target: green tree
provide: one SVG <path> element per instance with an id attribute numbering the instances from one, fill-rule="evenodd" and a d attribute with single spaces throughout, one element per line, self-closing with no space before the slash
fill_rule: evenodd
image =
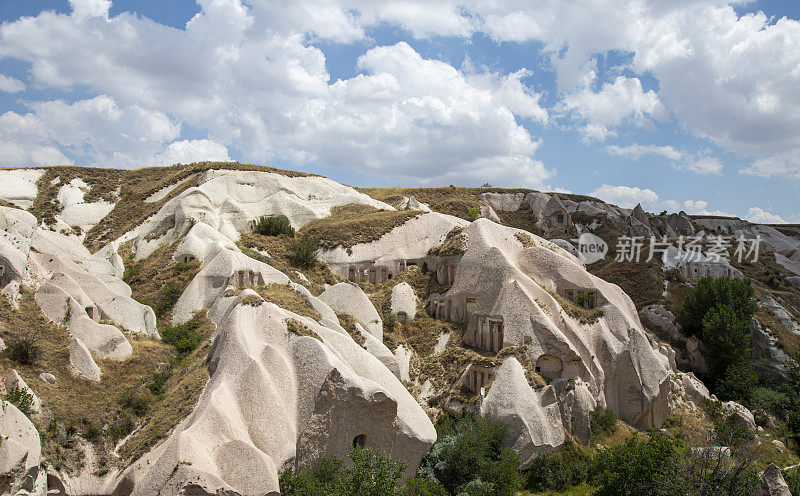
<path id="1" fill-rule="evenodd" d="M 307 269 L 313 267 L 317 262 L 317 245 L 315 241 L 306 235 L 292 239 L 286 250 L 287 257 L 293 266 Z"/>
<path id="2" fill-rule="evenodd" d="M 488 417 L 480 417 L 472 418 L 468 413 L 464 412 L 459 416 L 444 415 L 437 424 L 437 441 L 422 463 L 418 473 L 420 478 L 439 483 L 452 494 L 456 495 L 509 496 L 513 495 L 521 484 L 517 458 L 511 451 L 502 448 L 502 442 L 505 432 L 504 426 Z"/>
<path id="3" fill-rule="evenodd" d="M 758 378 L 749 362 L 752 351 L 749 324 L 752 315 L 746 316 L 729 305 L 725 304 L 719 304 L 706 312 L 702 322 L 702 340 L 706 348 L 706 358 L 709 368 L 709 377 L 713 384 L 725 384 L 725 393 L 727 397 L 739 400 L 748 397 L 750 392 L 756 385 Z M 728 373 L 729 369 L 733 372 Z"/>
<path id="4" fill-rule="evenodd" d="M 636 436 L 618 445 L 598 453 L 595 457 L 592 472 L 592 482 L 599 488 L 594 496 L 652 496 L 683 495 L 682 486 L 683 480 L 679 469 L 682 446 L 667 435 L 657 431 L 651 431 L 645 440 L 642 436 Z"/>
<path id="5" fill-rule="evenodd" d="M 700 279 L 692 292 L 687 295 L 684 301 L 680 317 L 684 332 L 689 336 L 696 335 L 700 336 L 703 330 L 703 321 L 708 311 L 719 306 L 728 306 L 735 312 L 740 319 L 748 322 L 759 308 L 753 298 L 754 290 L 749 279 L 736 279 L 704 277 Z"/>
<path id="6" fill-rule="evenodd" d="M 295 230 L 291 225 L 288 219 L 284 216 L 261 216 L 258 221 L 254 229 L 255 233 L 265 236 L 277 236 L 283 234 L 290 236 L 294 236 Z"/>
<path id="7" fill-rule="evenodd" d="M 354 446 L 348 455 L 354 466 L 347 468 L 341 460 L 330 458 L 319 459 L 313 468 L 295 472 L 290 469 L 283 472 L 279 478 L 280 493 L 284 496 L 402 496 L 404 492 L 400 482 L 405 466 L 403 462 L 396 462 L 385 454 Z M 438 494 L 431 492 L 433 496 Z"/>

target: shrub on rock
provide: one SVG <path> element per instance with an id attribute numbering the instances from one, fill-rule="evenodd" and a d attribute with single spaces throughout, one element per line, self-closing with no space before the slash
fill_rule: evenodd
<path id="1" fill-rule="evenodd" d="M 261 216 L 256 225 L 254 231 L 258 234 L 265 236 L 276 236 L 284 234 L 290 236 L 294 236 L 295 232 L 287 217 L 281 216 Z"/>

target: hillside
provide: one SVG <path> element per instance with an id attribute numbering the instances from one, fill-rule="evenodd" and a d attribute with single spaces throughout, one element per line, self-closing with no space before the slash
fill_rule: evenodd
<path id="1" fill-rule="evenodd" d="M 723 445 L 730 453 L 723 469 L 758 475 L 772 464 L 784 469 L 800 462 L 797 358 L 800 354 L 800 226 L 754 224 L 738 219 L 624 209 L 587 196 L 488 187 L 352 188 L 323 177 L 253 165 L 211 162 L 134 170 L 78 168 L 0 169 L 0 324 L 3 409 L 0 421 L 0 485 L 11 494 L 243 494 L 279 494 L 284 470 L 305 471 L 326 456 L 345 459 L 353 446 L 379 451 L 403 463 L 402 478 L 422 477 L 452 415 L 485 416 L 502 427 L 502 442 L 531 491 L 598 487 L 590 477 L 562 484 L 540 482 L 542 467 L 574 450 L 593 460 L 610 448 L 666 433 L 691 455 Z M 721 376 L 707 314 L 691 313 L 712 278 L 718 293 L 753 291 L 741 300 L 753 307 L 744 319 L 746 367 Z M 594 236 L 606 241 L 609 251 L 601 261 L 587 260 L 582 242 Z M 626 259 L 626 238 L 643 240 L 642 260 Z M 720 438 L 726 421 L 742 430 L 745 441 Z M 759 240 L 759 252 L 739 258 L 740 240 Z M 754 376 L 746 391 L 732 387 L 730 376 Z M 648 261 L 651 236 L 664 248 Z M 693 258 L 689 238 L 704 246 Z"/>

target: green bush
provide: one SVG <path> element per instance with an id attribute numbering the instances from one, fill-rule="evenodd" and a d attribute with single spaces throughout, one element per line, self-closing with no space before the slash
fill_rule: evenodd
<path id="1" fill-rule="evenodd" d="M 474 207 L 470 207 L 468 211 L 469 221 L 474 221 L 478 219 L 480 215 L 480 210 Z"/>
<path id="2" fill-rule="evenodd" d="M 33 405 L 34 399 L 33 395 L 25 390 L 14 387 L 9 390 L 4 396 L 4 400 L 12 404 L 25 415 L 29 417 L 33 414 Z"/>
<path id="3" fill-rule="evenodd" d="M 482 496 L 512 496 L 521 485 L 521 477 L 518 471 L 518 462 L 515 454 L 509 450 L 503 449 L 501 445 L 505 432 L 504 426 L 488 417 L 479 417 L 473 418 L 465 412 L 459 416 L 443 415 L 437 424 L 437 441 L 421 464 L 418 474 L 420 478 L 440 484 L 453 495 L 471 495 L 480 490 Z"/>
<path id="4" fill-rule="evenodd" d="M 590 424 L 592 434 L 596 436 L 604 434 L 610 434 L 616 431 L 618 418 L 617 414 L 611 408 L 599 407 L 592 413 Z"/>
<path id="5" fill-rule="evenodd" d="M 166 343 L 172 345 L 181 356 L 186 356 L 196 349 L 200 344 L 202 340 L 202 336 L 198 329 L 200 325 L 197 321 L 192 320 L 178 325 L 165 327 L 161 332 L 162 340 Z"/>
<path id="6" fill-rule="evenodd" d="M 182 290 L 181 287 L 174 283 L 169 283 L 162 289 L 160 298 L 156 306 L 155 310 L 157 314 L 162 315 L 173 308 L 182 294 Z"/>
<path id="7" fill-rule="evenodd" d="M 313 239 L 306 235 L 294 238 L 289 244 L 287 248 L 286 255 L 289 261 L 293 266 L 301 268 L 310 268 L 317 264 L 317 246 Z"/>
<path id="8" fill-rule="evenodd" d="M 153 395 L 158 396 L 163 396 L 166 392 L 166 384 L 171 374 L 170 371 L 165 371 L 163 372 L 156 372 L 153 376 L 153 378 L 149 386 L 150 391 Z"/>
<path id="9" fill-rule="evenodd" d="M 709 367 L 708 377 L 711 381 L 712 386 L 717 386 L 717 391 L 721 397 L 742 402 L 749 397 L 751 391 L 756 385 L 758 381 L 758 376 L 749 361 L 752 352 L 749 326 L 750 318 L 744 319 L 732 307 L 725 305 L 718 305 L 707 312 L 703 319 L 702 340 L 706 348 L 705 357 Z"/>
<path id="10" fill-rule="evenodd" d="M 284 234 L 290 236 L 294 236 L 295 232 L 288 219 L 284 216 L 260 216 L 254 230 L 256 233 L 265 236 L 276 236 Z"/>
<path id="11" fill-rule="evenodd" d="M 636 436 L 623 443 L 600 452 L 595 456 L 591 474 L 591 481 L 598 489 L 594 496 L 619 496 L 682 495 L 684 482 L 678 469 L 682 447 L 665 434 L 652 430 L 645 441 L 641 436 Z"/>
<path id="12" fill-rule="evenodd" d="M 403 496 L 403 491 L 400 482 L 405 465 L 380 452 L 374 453 L 369 449 L 364 449 L 354 446 L 350 452 L 349 457 L 353 464 L 352 468 L 344 465 L 342 461 L 330 458 L 319 459 L 313 468 L 294 472 L 290 469 L 283 472 L 278 479 L 281 496 Z"/>
<path id="13" fill-rule="evenodd" d="M 406 487 L 405 496 L 450 496 L 446 489 L 436 482 L 427 481 L 416 477 L 415 479 L 409 480 Z"/>
<path id="14" fill-rule="evenodd" d="M 589 451 L 578 444 L 571 437 L 567 437 L 564 444 L 561 448 L 550 453 L 539 455 L 525 474 L 526 480 L 525 485 L 526 489 L 535 492 L 550 490 L 563 491 L 572 486 L 577 486 L 587 480 L 592 459 Z"/>
<path id="15" fill-rule="evenodd" d="M 32 365 L 37 361 L 39 354 L 39 348 L 36 339 L 33 335 L 27 335 L 25 336 L 16 336 L 8 340 L 5 352 L 6 356 L 15 361 L 23 365 Z"/>

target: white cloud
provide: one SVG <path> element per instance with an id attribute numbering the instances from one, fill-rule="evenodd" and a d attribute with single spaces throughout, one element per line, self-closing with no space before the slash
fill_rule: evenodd
<path id="1" fill-rule="evenodd" d="M 758 207 L 753 207 L 748 210 L 745 219 L 753 223 L 768 224 L 779 224 L 786 223 L 788 222 L 778 215 L 773 214 Z"/>
<path id="2" fill-rule="evenodd" d="M 203 161 L 209 161 L 222 162 L 231 161 L 226 147 L 207 139 L 201 139 L 199 140 L 186 140 L 176 141 L 170 144 L 163 153 L 158 154 L 155 159 L 154 165 L 170 165 L 178 163 L 185 164 Z"/>
<path id="3" fill-rule="evenodd" d="M 709 156 L 702 156 L 693 160 L 689 160 L 683 168 L 701 174 L 713 174 L 717 175 L 721 173 L 723 166 L 722 162 L 716 158 Z"/>
<path id="4" fill-rule="evenodd" d="M 634 144 L 623 147 L 616 145 L 611 145 L 604 147 L 604 151 L 611 155 L 625 157 L 634 160 L 638 160 L 644 156 L 649 155 L 654 155 L 663 157 L 673 161 L 681 160 L 685 154 L 671 146 L 662 146 Z"/>
<path id="5" fill-rule="evenodd" d="M 406 43 L 372 48 L 357 59 L 362 75 L 330 83 L 322 51 L 305 43 L 304 32 L 327 33 L 338 40 L 357 35 L 360 24 L 383 15 L 384 10 L 355 18 L 349 9 L 345 15 L 352 29 L 350 34 L 310 15 L 310 2 L 299 10 L 285 6 L 268 13 L 263 2 L 247 8 L 235 0 L 203 0 L 202 9 L 181 32 L 126 13 L 109 19 L 99 16 L 81 18 L 44 12 L 33 22 L 22 20 L 0 26 L 0 56 L 12 56 L 31 62 L 31 75 L 39 85 L 63 87 L 86 85 L 113 98 L 120 107 L 156 112 L 168 120 L 206 131 L 208 140 L 226 147 L 241 150 L 243 160 L 263 163 L 281 159 L 299 165 L 314 163 L 372 173 L 397 180 L 432 183 L 470 181 L 540 187 L 554 174 L 533 157 L 540 142 L 517 122 L 518 118 L 547 123 L 549 113 L 540 106 L 539 96 L 520 81 L 531 73 L 525 70 L 503 75 L 486 69 L 461 71 L 442 61 L 425 59 Z M 145 134 L 141 158 L 161 153 L 164 143 L 181 138 L 172 134 L 154 144 Z M 86 143 L 100 157 L 96 151 L 108 147 Z M 59 129 L 69 137 L 78 130 Z M 80 153 L 81 149 L 73 146 L 68 153 Z M 136 138 L 136 130 L 129 130 L 129 137 Z M 91 122 L 80 123 L 92 130 Z"/>
<path id="6" fill-rule="evenodd" d="M 0 91 L 8 93 L 15 93 L 24 91 L 26 87 L 24 83 L 18 79 L 0 74 Z"/>
<path id="7" fill-rule="evenodd" d="M 615 136 L 615 129 L 629 122 L 638 125 L 644 125 L 654 118 L 660 119 L 664 117 L 665 111 L 656 93 L 651 90 L 645 92 L 639 79 L 620 76 L 611 83 L 605 83 L 600 91 L 594 92 L 590 84 L 586 84 L 582 89 L 566 95 L 558 107 L 559 111 L 572 116 L 580 122 L 586 122 L 582 129 L 585 139 L 603 141 L 608 136 Z"/>
<path id="8" fill-rule="evenodd" d="M 109 9 L 112 3 L 111 0 L 69 0 L 73 13 L 76 18 L 99 17 L 107 18 Z"/>
<path id="9" fill-rule="evenodd" d="M 648 205 L 652 207 L 658 203 L 659 198 L 657 193 L 649 189 L 642 189 L 638 187 L 620 186 L 613 186 L 604 184 L 590 193 L 590 195 L 611 204 L 626 208 L 633 208 L 640 203 L 644 206 Z"/>
<path id="10" fill-rule="evenodd" d="M 735 215 L 719 210 L 708 210 L 708 202 L 703 200 L 687 200 L 683 202 L 683 206 L 686 213 L 690 215 L 704 215 L 717 216 L 736 217 Z"/>
<path id="11" fill-rule="evenodd" d="M 746 174 L 764 177 L 781 176 L 787 176 L 796 178 L 800 178 L 800 160 L 795 157 L 774 156 L 760 159 L 753 162 L 750 167 L 746 168 L 742 172 Z"/>
<path id="12" fill-rule="evenodd" d="M 110 96 L 101 95 L 92 99 L 69 103 L 61 101 L 36 102 L 28 104 L 32 111 L 24 115 L 10 112 L 0 116 L 0 149 L 7 151 L 2 155 L 2 164 L 8 166 L 70 164 L 74 162 L 66 154 L 77 158 L 82 165 L 93 165 L 123 167 L 137 167 L 156 163 L 156 156 L 170 150 L 165 145 L 180 136 L 180 126 L 174 123 L 163 113 L 146 110 L 137 106 L 120 107 Z"/>

